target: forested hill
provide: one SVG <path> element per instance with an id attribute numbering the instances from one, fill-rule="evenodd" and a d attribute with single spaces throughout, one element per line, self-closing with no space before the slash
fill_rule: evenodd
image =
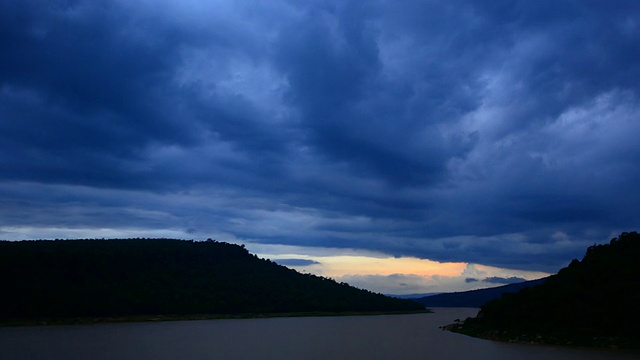
<path id="1" fill-rule="evenodd" d="M 582 261 L 573 260 L 569 266 L 561 270 L 542 284 L 522 290 L 514 294 L 508 294 L 483 306 L 477 318 L 467 319 L 458 331 L 477 336 L 502 340 L 567 344 L 586 346 L 611 346 L 633 348 L 640 348 L 640 244 L 640 235 L 635 232 L 622 234 L 608 244 L 589 247 Z"/>
<path id="2" fill-rule="evenodd" d="M 33 319 L 85 317 L 119 317 L 153 315 L 294 313 L 299 312 L 399 311 L 423 310 L 424 306 L 409 300 L 394 299 L 311 274 L 302 274 L 251 254 L 242 246 L 213 241 L 201 242 L 161 239 L 121 239 L 111 240 L 0 241 L 0 282 L 2 289 L 0 300 L 0 323 Z"/>

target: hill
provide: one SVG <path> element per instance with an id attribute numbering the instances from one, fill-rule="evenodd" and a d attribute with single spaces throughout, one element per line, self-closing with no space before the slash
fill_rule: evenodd
<path id="1" fill-rule="evenodd" d="M 315 312 L 375 312 L 424 310 L 423 306 L 409 300 L 394 299 L 311 274 L 302 274 L 251 254 L 242 246 L 213 241 L 202 242 L 162 239 L 122 239 L 110 240 L 0 241 L 0 282 L 3 294 L 0 298 L 0 321 L 5 323 L 39 319 L 64 319 L 90 317 L 117 317 L 204 314 L 249 314 Z"/>
<path id="2" fill-rule="evenodd" d="M 546 278 L 539 279 L 490 288 L 466 291 L 462 292 L 446 293 L 422 297 L 412 299 L 428 307 L 480 307 L 491 300 L 499 298 L 504 294 L 517 292 L 522 289 L 540 284 L 544 282 Z"/>
<path id="3" fill-rule="evenodd" d="M 640 235 L 634 232 L 621 234 L 618 238 L 612 239 L 609 244 L 590 246 L 581 262 L 575 259 L 565 268 L 542 284 L 522 290 L 514 294 L 508 294 L 481 307 L 478 317 L 468 319 L 459 327 L 454 326 L 454 331 L 491 339 L 527 342 L 589 346 L 640 348 L 640 290 Z"/>

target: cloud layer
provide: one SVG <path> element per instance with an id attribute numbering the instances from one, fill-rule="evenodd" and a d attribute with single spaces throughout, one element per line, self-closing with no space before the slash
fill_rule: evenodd
<path id="1" fill-rule="evenodd" d="M 0 238 L 14 239 L 34 237 L 171 236 L 314 247 L 369 249 L 392 255 L 554 272 L 595 242 L 601 242 L 622 231 L 637 229 L 640 175 L 640 91 L 640 4 L 635 1 L 542 1 L 488 2 L 384 1 L 250 2 L 202 1 L 105 1 L 25 1 L 0 3 Z"/>

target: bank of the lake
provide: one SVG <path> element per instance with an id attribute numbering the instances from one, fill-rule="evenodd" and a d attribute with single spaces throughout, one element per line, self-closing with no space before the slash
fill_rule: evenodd
<path id="1" fill-rule="evenodd" d="M 483 338 L 506 341 L 589 347 L 640 349 L 640 307 L 640 291 L 640 234 L 631 231 L 613 239 L 607 244 L 593 245 L 588 248 L 582 260 L 574 259 L 569 265 L 539 284 L 489 301 L 482 305 L 479 316 L 468 319 L 461 325 L 453 327 L 454 331 Z"/>
<path id="2" fill-rule="evenodd" d="M 3 360 L 26 359 L 160 359 L 398 359 L 471 359 L 475 360 L 494 359 L 596 360 L 637 359 L 637 354 L 625 352 L 561 348 L 544 346 L 531 346 L 488 341 L 440 330 L 439 326 L 452 322 L 456 318 L 462 319 L 476 314 L 477 309 L 454 308 L 436 308 L 432 314 L 385 315 L 373 316 L 312 317 L 155 322 L 59 326 L 11 327 L 0 328 L 0 345 Z"/>
<path id="3" fill-rule="evenodd" d="M 55 318 L 46 318 L 19 320 L 0 321 L 0 328 L 5 327 L 38 326 L 86 325 L 95 324 L 120 323 L 155 322 L 174 321 L 217 320 L 280 318 L 285 317 L 289 318 L 304 317 L 325 317 L 358 316 L 395 315 L 430 313 L 433 311 L 426 308 L 422 310 L 410 311 L 355 311 L 333 312 L 316 311 L 281 313 L 249 313 L 227 314 L 196 314 L 174 315 L 148 315 L 134 316 L 112 317 L 77 317 Z"/>

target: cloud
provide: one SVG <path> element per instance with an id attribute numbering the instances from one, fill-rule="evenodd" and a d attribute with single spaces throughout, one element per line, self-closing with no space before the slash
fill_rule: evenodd
<path id="1" fill-rule="evenodd" d="M 0 232 L 3 238 L 75 237 L 81 234 L 169 234 L 173 236 L 305 248 L 357 249 L 444 262 L 463 262 L 553 272 L 584 253 L 586 247 L 638 226 L 634 210 L 640 198 L 639 148 L 635 136 L 640 130 L 639 84 L 639 3 L 623 0 L 615 4 L 517 1 L 513 3 L 393 1 L 366 2 L 354 1 L 240 3 L 188 1 L 146 3 L 30 0 L 0 3 Z M 468 274 L 464 278 L 485 279 L 488 275 Z"/>
<path id="2" fill-rule="evenodd" d="M 343 281 L 355 286 L 386 294 L 402 295 L 407 294 L 422 294 L 446 292 L 458 292 L 502 285 L 540 278 L 549 275 L 533 272 L 526 272 L 515 270 L 483 267 L 483 272 L 490 275 L 504 275 L 502 276 L 489 276 L 482 279 L 482 280 L 466 276 L 467 270 L 461 274 L 446 275 L 442 274 L 427 275 L 405 274 L 394 274 L 388 275 L 376 274 L 366 275 L 351 274 L 335 277 L 339 281 Z M 477 266 L 473 264 L 468 264 L 467 269 Z"/>
<path id="3" fill-rule="evenodd" d="M 300 266 L 304 266 L 319 265 L 322 263 L 313 260 L 305 259 L 297 259 L 292 258 L 288 259 L 276 259 L 275 261 L 279 264 L 285 266 L 289 266 L 293 267 Z"/>

